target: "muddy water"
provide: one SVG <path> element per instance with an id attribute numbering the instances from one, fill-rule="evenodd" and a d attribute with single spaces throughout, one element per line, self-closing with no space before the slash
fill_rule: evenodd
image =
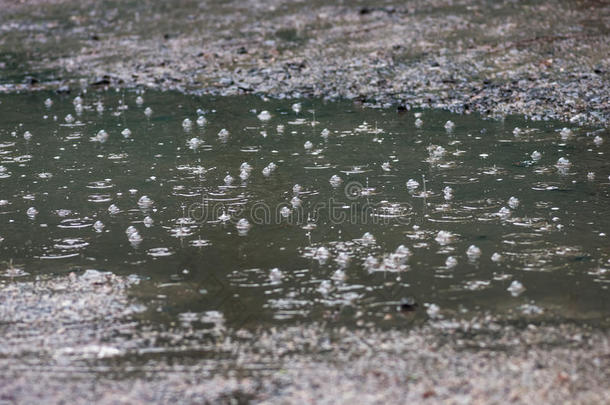
<path id="1" fill-rule="evenodd" d="M 203 328 L 220 321 L 235 327 L 322 320 L 353 325 L 410 325 L 434 317 L 468 317 L 485 313 L 598 321 L 608 318 L 610 203 L 608 130 L 572 127 L 566 123 L 525 121 L 514 116 L 501 122 L 434 111 L 404 112 L 364 109 L 352 103 L 303 102 L 300 109 L 288 101 L 267 101 L 252 97 L 228 98 L 193 97 L 170 93 L 110 92 L 85 93 L 81 101 L 49 93 L 0 95 L 0 277 L 30 279 L 40 275 L 96 270 L 137 277 L 143 281 L 131 293 L 151 309 L 143 316 L 156 320 L 191 323 Z"/>

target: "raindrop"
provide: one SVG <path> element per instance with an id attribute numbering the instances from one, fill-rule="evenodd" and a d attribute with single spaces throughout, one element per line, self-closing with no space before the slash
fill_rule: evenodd
<path id="1" fill-rule="evenodd" d="M 597 137 L 596 135 L 593 141 L 594 142 L 596 146 L 600 146 L 604 141 L 602 137 L 598 135 Z"/>
<path id="2" fill-rule="evenodd" d="M 291 107 L 294 112 L 298 114 L 301 111 L 302 107 L 301 103 L 294 103 Z"/>
<path id="3" fill-rule="evenodd" d="M 199 116 L 196 121 L 197 125 L 200 126 L 204 126 L 207 122 L 206 118 L 202 116 Z"/>
<path id="4" fill-rule="evenodd" d="M 341 269 L 337 269 L 333 274 L 331 277 L 331 279 L 338 281 L 344 281 L 346 280 L 346 276 L 345 271 Z"/>
<path id="5" fill-rule="evenodd" d="M 154 220 L 149 216 L 146 216 L 143 220 L 144 225 L 148 228 L 149 227 L 150 227 L 154 224 Z"/>
<path id="6" fill-rule="evenodd" d="M 116 214 L 121 211 L 120 210 L 115 204 L 111 204 L 108 208 L 108 212 L 111 214 Z"/>
<path id="7" fill-rule="evenodd" d="M 417 118 L 414 123 L 417 128 L 421 128 L 423 125 L 423 121 L 419 118 Z"/>
<path id="8" fill-rule="evenodd" d="M 146 107 L 145 111 L 144 109 L 144 114 L 148 117 L 150 117 L 152 115 L 153 111 L 150 107 Z"/>
<path id="9" fill-rule="evenodd" d="M 141 105 L 145 102 L 144 101 L 143 97 L 139 96 L 137 96 L 135 101 L 137 105 Z"/>
<path id="10" fill-rule="evenodd" d="M 225 176 L 224 181 L 226 186 L 230 186 L 233 183 L 234 179 L 232 176 L 227 174 L 227 176 Z"/>
<path id="11" fill-rule="evenodd" d="M 520 202 L 518 198 L 513 196 L 511 196 L 508 201 L 508 204 L 510 208 L 515 209 L 519 206 Z"/>
<path id="12" fill-rule="evenodd" d="M 348 264 L 350 260 L 350 256 L 345 252 L 340 252 L 336 258 L 335 260 L 340 266 L 344 267 Z"/>
<path id="13" fill-rule="evenodd" d="M 330 131 L 326 128 L 324 128 L 321 132 L 321 136 L 325 138 L 326 138 L 330 135 Z"/>
<path id="14" fill-rule="evenodd" d="M 449 268 L 454 268 L 458 263 L 457 259 L 455 257 L 451 256 L 448 256 L 445 262 L 446 267 Z"/>
<path id="15" fill-rule="evenodd" d="M 48 108 L 49 108 L 53 105 L 53 101 L 49 98 L 47 98 L 44 103 L 44 105 Z"/>
<path id="16" fill-rule="evenodd" d="M 451 121 L 449 120 L 445 123 L 444 127 L 447 131 L 451 131 L 455 128 L 455 124 Z"/>
<path id="17" fill-rule="evenodd" d="M 381 166 L 382 170 L 385 171 L 390 171 L 391 169 L 390 163 L 388 162 L 384 162 Z"/>
<path id="18" fill-rule="evenodd" d="M 121 133 L 123 137 L 128 138 L 131 136 L 131 130 L 127 128 L 123 129 Z"/>
<path id="19" fill-rule="evenodd" d="M 541 159 L 541 153 L 537 151 L 533 151 L 531 155 L 532 160 L 537 161 Z"/>
<path id="20" fill-rule="evenodd" d="M 75 119 L 74 118 L 71 114 L 67 114 L 65 117 L 65 122 L 71 124 L 69 123 L 73 123 Z"/>
<path id="21" fill-rule="evenodd" d="M 437 233 L 437 234 L 435 238 L 436 242 L 443 246 L 448 244 L 452 242 L 454 238 L 453 234 L 451 232 L 442 230 Z"/>
<path id="22" fill-rule="evenodd" d="M 185 118 L 182 122 L 182 125 L 183 129 L 187 131 L 191 129 L 192 127 L 192 122 L 189 118 Z"/>
<path id="23" fill-rule="evenodd" d="M 226 129 L 224 128 L 219 131 L 218 136 L 220 138 L 227 138 L 229 135 L 229 131 Z"/>
<path id="24" fill-rule="evenodd" d="M 292 190 L 294 194 L 298 194 L 301 193 L 302 189 L 302 186 L 298 184 L 295 184 L 292 189 Z"/>
<path id="25" fill-rule="evenodd" d="M 427 311 L 426 311 L 429 317 L 434 319 L 435 318 L 439 317 L 440 311 L 440 309 L 438 305 L 434 304 L 430 304 L 427 309 Z"/>
<path id="26" fill-rule="evenodd" d="M 189 148 L 194 150 L 198 148 L 203 142 L 202 140 L 196 137 L 189 139 L 188 144 Z"/>
<path id="27" fill-rule="evenodd" d="M 27 141 L 29 141 L 32 137 L 32 133 L 31 135 L 30 131 L 25 131 L 23 135 L 23 138 Z"/>
<path id="28" fill-rule="evenodd" d="M 313 148 L 313 146 L 312 142 L 308 141 L 306 141 L 304 145 L 304 147 L 307 151 L 308 150 Z"/>
<path id="29" fill-rule="evenodd" d="M 571 136 L 573 135 L 573 133 L 571 129 L 565 127 L 560 130 L 560 134 L 562 138 L 562 139 L 566 139 Z"/>
<path id="30" fill-rule="evenodd" d="M 218 220 L 222 222 L 226 222 L 230 220 L 230 216 L 225 212 L 223 210 L 223 213 L 219 216 Z"/>
<path id="31" fill-rule="evenodd" d="M 587 175 L 587 180 L 591 181 L 595 180 L 595 173 L 593 172 L 588 172 Z"/>

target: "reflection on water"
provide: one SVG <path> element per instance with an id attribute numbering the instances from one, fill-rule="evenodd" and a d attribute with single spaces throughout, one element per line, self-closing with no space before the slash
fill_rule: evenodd
<path id="1" fill-rule="evenodd" d="M 0 97 L 0 253 L 2 278 L 98 269 L 148 279 L 133 291 L 164 319 L 203 324 L 219 320 L 236 326 L 299 320 L 330 320 L 352 324 L 403 324 L 431 317 L 489 312 L 595 319 L 608 317 L 610 193 L 607 130 L 566 128 L 561 123 L 527 122 L 513 117 L 500 122 L 433 111 L 423 113 L 365 110 L 348 103 L 265 101 L 253 97 L 231 98 L 189 97 L 177 94 L 89 93 L 77 98 L 47 94 L 5 95 Z"/>

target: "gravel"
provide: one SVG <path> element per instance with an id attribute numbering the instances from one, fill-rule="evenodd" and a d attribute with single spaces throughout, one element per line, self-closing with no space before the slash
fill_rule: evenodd
<path id="1" fill-rule="evenodd" d="M 608 27 L 610 4 L 596 1 L 488 2 L 471 0 L 453 1 L 441 0 L 400 2 L 386 1 L 376 8 L 359 1 L 333 5 L 318 1 L 236 1 L 213 5 L 183 0 L 178 7 L 145 3 L 113 5 L 90 1 L 57 0 L 49 2 L 38 1 L 9 5 L 1 18 L 0 65 L 7 72 L 0 91 L 40 88 L 51 88 L 77 92 L 83 87 L 137 87 L 225 95 L 251 93 L 280 98 L 319 97 L 329 99 L 346 98 L 374 107 L 441 108 L 462 113 L 478 112 L 495 118 L 518 113 L 535 120 L 555 119 L 608 126 L 609 104 L 610 31 Z"/>

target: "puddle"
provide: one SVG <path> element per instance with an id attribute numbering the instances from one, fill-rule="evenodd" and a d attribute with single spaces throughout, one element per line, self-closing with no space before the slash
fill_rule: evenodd
<path id="1" fill-rule="evenodd" d="M 147 279 L 132 291 L 152 309 L 144 316 L 203 328 L 218 323 L 234 327 L 324 320 L 351 325 L 409 325 L 429 318 L 463 316 L 482 313 L 545 315 L 568 319 L 602 319 L 608 316 L 610 197 L 608 130 L 567 126 L 557 122 L 530 122 L 514 117 L 496 121 L 429 110 L 421 113 L 365 109 L 351 103 L 266 101 L 253 97 L 193 97 L 175 93 L 93 92 L 76 98 L 43 93 L 0 96 L 0 245 L 1 277 L 10 279 L 18 268 L 23 278 L 93 269 Z"/>

